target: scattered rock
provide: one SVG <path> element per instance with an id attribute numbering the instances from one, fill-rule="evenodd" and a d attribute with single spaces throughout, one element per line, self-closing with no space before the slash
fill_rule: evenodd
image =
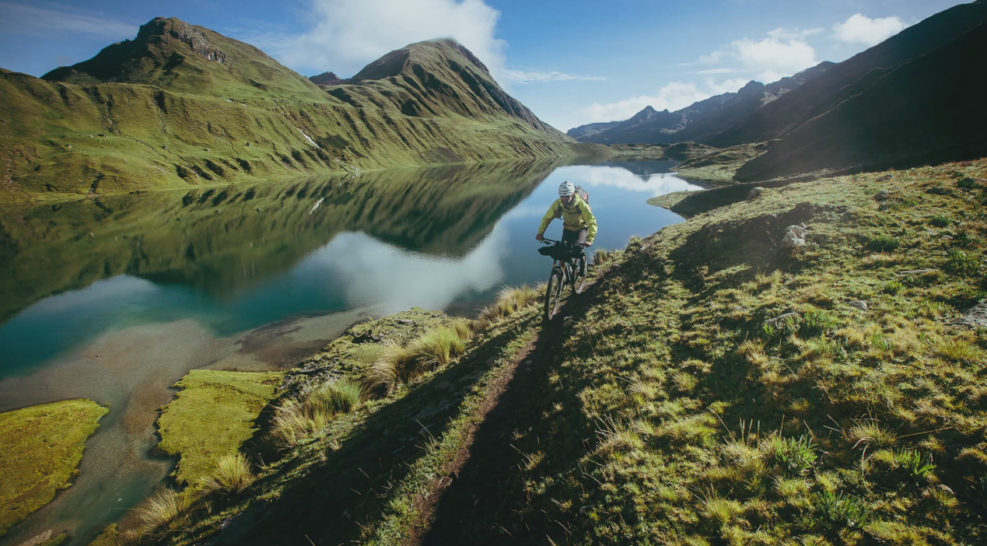
<path id="1" fill-rule="evenodd" d="M 801 319 L 801 314 L 797 312 L 789 312 L 791 313 L 786 313 L 772 319 L 764 321 L 763 325 L 773 327 L 771 328 L 776 328 L 781 325 L 790 321 L 796 321 Z"/>
<path id="2" fill-rule="evenodd" d="M 849 306 L 858 309 L 862 311 L 868 311 L 868 302 L 860 300 L 856 300 L 848 303 Z"/>
<path id="3" fill-rule="evenodd" d="M 746 200 L 750 201 L 755 200 L 761 197 L 765 190 L 763 187 L 755 187 L 750 190 L 746 199 Z"/>
<path id="4" fill-rule="evenodd" d="M 878 181 L 888 181 L 893 179 L 893 176 L 890 174 L 886 174 L 882 176 L 881 176 L 876 179 Z"/>
<path id="5" fill-rule="evenodd" d="M 952 326 L 978 328 L 987 328 L 987 300 L 981 300 L 978 304 L 966 312 L 964 316 L 954 320 L 950 323 Z"/>
<path id="6" fill-rule="evenodd" d="M 806 244 L 807 229 L 803 226 L 793 226 L 788 227 L 780 244 L 781 248 L 800 248 Z"/>
<path id="7" fill-rule="evenodd" d="M 902 276 L 910 276 L 931 274 L 938 273 L 938 269 L 922 269 L 920 270 L 910 270 L 898 272 L 897 275 Z"/>
<path id="8" fill-rule="evenodd" d="M 890 191 L 886 190 L 881 190 L 876 193 L 873 199 L 880 202 L 886 201 L 891 198 L 892 195 Z"/>

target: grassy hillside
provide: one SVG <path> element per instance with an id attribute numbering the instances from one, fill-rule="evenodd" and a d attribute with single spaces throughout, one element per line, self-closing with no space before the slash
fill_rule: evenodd
<path id="1" fill-rule="evenodd" d="M 977 158 L 987 153 L 987 140 L 983 128 L 987 122 L 987 108 L 980 93 L 969 85 L 970 71 L 983 66 L 983 51 L 987 50 L 987 23 L 983 23 L 945 46 L 903 64 L 855 90 L 855 94 L 789 133 L 765 154 L 747 163 L 737 171 L 736 180 L 753 181 L 792 176 L 810 172 L 851 173 Z"/>
<path id="2" fill-rule="evenodd" d="M 555 349 L 556 375 L 527 407 L 513 410 L 541 418 L 513 423 L 523 433 L 510 440 L 514 458 L 497 463 L 502 473 L 488 479 L 498 490 L 472 484 L 480 502 L 473 508 L 444 507 L 464 524 L 457 533 L 438 535 L 448 542 L 494 543 L 505 528 L 517 543 L 594 544 L 973 544 L 985 541 L 987 480 L 987 391 L 983 379 L 987 364 L 987 329 L 964 326 L 957 320 L 986 295 L 984 249 L 987 161 L 975 163 L 825 180 L 768 190 L 758 199 L 721 208 L 663 230 L 620 259 L 601 277 L 587 307 Z M 789 225 L 806 225 L 808 244 L 794 251 L 778 247 Z"/>
<path id="3" fill-rule="evenodd" d="M 367 67 L 347 84 L 322 88 L 277 63 L 256 48 L 179 20 L 158 18 L 143 26 L 135 40 L 114 44 L 89 61 L 52 71 L 41 79 L 2 70 L 0 78 L 0 201 L 121 193 L 139 189 L 174 188 L 313 173 L 326 173 L 432 164 L 540 158 L 573 154 L 573 140 L 548 126 L 499 88 L 484 66 L 460 44 L 447 40 L 417 43 L 391 53 Z"/>
<path id="4" fill-rule="evenodd" d="M 764 107 L 730 128 L 703 142 L 719 147 L 727 147 L 745 143 L 763 142 L 781 137 L 834 107 L 857 92 L 856 85 L 871 79 L 877 70 L 887 70 L 945 45 L 987 21 L 987 0 L 979 0 L 955 6 L 907 28 L 885 41 L 833 66 L 822 75 Z M 978 70 L 975 63 L 966 68 L 972 73 Z M 912 115 L 922 115 L 918 110 Z M 922 105 L 915 105 L 920 110 Z"/>
<path id="5" fill-rule="evenodd" d="M 321 421 L 309 413 L 299 440 L 250 447 L 267 465 L 252 468 L 260 478 L 241 493 L 193 500 L 181 517 L 152 532 L 164 541 L 183 544 L 208 537 L 213 544 L 268 543 L 273 540 L 355 541 L 372 544 L 520 543 L 525 544 L 977 544 L 987 534 L 987 388 L 987 336 L 983 310 L 964 315 L 987 295 L 984 247 L 987 161 L 831 179 L 766 189 L 759 198 L 714 209 L 597 260 L 594 287 L 566 307 L 567 320 L 543 326 L 538 307 L 523 303 L 539 293 L 514 291 L 471 326 L 419 311 L 360 326 L 292 374 L 277 405 L 304 407 L 328 385 L 363 384 L 363 398 Z M 407 376 L 401 355 L 421 354 L 437 339 L 465 340 L 439 363 Z M 806 244 L 791 249 L 781 247 L 790 226 L 804 227 Z M 273 410 L 264 426 L 277 439 L 279 410 Z"/>

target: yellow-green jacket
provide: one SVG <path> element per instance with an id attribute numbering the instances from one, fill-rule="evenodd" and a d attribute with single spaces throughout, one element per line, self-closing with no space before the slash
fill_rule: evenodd
<path id="1" fill-rule="evenodd" d="M 571 204 L 566 207 L 559 198 L 550 206 L 542 221 L 538 231 L 538 235 L 543 235 L 548 226 L 553 219 L 562 218 L 564 230 L 578 231 L 584 228 L 588 229 L 586 243 L 593 243 L 597 230 L 597 222 L 589 206 L 576 194 Z"/>

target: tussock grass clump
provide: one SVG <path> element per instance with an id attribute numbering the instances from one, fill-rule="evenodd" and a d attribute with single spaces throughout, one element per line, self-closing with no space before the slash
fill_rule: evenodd
<path id="1" fill-rule="evenodd" d="M 950 216 L 945 214 L 935 214 L 929 221 L 930 225 L 941 228 L 948 227 L 952 222 Z"/>
<path id="2" fill-rule="evenodd" d="M 592 258 L 592 264 L 603 264 L 609 261 L 611 257 L 611 253 L 606 250 L 600 249 L 595 251 Z"/>
<path id="3" fill-rule="evenodd" d="M 326 384 L 310 392 L 301 400 L 289 400 L 277 408 L 273 422 L 272 435 L 280 444 L 287 446 L 295 446 L 321 431 L 336 414 L 351 412 L 360 405 L 362 397 L 362 386 L 345 379 L 340 380 Z"/>
<path id="4" fill-rule="evenodd" d="M 643 241 L 642 236 L 634 234 L 630 237 L 628 242 L 625 248 L 630 251 L 638 248 L 642 245 Z"/>
<path id="5" fill-rule="evenodd" d="M 855 449 L 856 448 L 866 444 L 876 448 L 885 448 L 893 446 L 897 440 L 897 435 L 892 431 L 887 429 L 876 421 L 867 421 L 851 427 L 847 433 L 847 439 Z"/>
<path id="6" fill-rule="evenodd" d="M 413 347 L 421 361 L 432 367 L 442 366 L 449 363 L 465 352 L 466 342 L 457 328 L 441 328 L 429 332 L 416 341 Z M 464 332 L 470 332 L 466 328 Z"/>
<path id="7" fill-rule="evenodd" d="M 203 478 L 202 483 L 204 489 L 221 491 L 229 493 L 239 493 L 245 489 L 254 482 L 255 478 L 248 460 L 241 452 L 224 455 L 218 459 L 211 475 Z"/>
<path id="8" fill-rule="evenodd" d="M 385 347 L 380 358 L 370 369 L 364 380 L 365 387 L 374 390 L 382 390 L 389 394 L 395 392 L 401 385 L 409 383 L 438 367 L 450 364 L 465 353 L 469 341 L 473 338 L 475 323 L 462 319 L 449 326 L 434 329 L 406 345 L 390 344 Z M 510 297 L 515 304 L 521 296 L 516 294 Z"/>
<path id="9" fill-rule="evenodd" d="M 163 488 L 147 499 L 135 509 L 138 522 L 137 526 L 127 537 L 132 541 L 137 542 L 145 538 L 162 539 L 172 534 L 184 531 L 190 527 L 193 505 L 195 498 L 191 489 L 180 492 L 170 488 Z"/>
<path id="10" fill-rule="evenodd" d="M 526 284 L 519 287 L 508 287 L 501 290 L 495 302 L 484 310 L 480 315 L 481 319 L 491 323 L 503 319 L 538 299 L 541 295 L 538 290 Z"/>

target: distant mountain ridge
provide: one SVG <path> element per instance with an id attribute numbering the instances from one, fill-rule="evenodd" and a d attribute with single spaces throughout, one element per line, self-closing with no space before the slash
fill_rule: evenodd
<path id="1" fill-rule="evenodd" d="M 987 23 L 982 23 L 956 40 L 889 70 L 874 70 L 859 82 L 850 96 L 823 113 L 810 119 L 784 135 L 767 153 L 748 162 L 737 171 L 736 178 L 741 181 L 754 181 L 793 176 L 805 173 L 852 173 L 974 159 L 987 155 L 987 105 L 983 86 L 987 83 Z M 980 82 L 971 81 L 971 68 L 980 73 Z"/>
<path id="2" fill-rule="evenodd" d="M 580 141 L 604 144 L 621 144 L 644 143 L 651 144 L 694 141 L 716 134 L 784 94 L 825 72 L 834 63 L 825 62 L 792 76 L 767 85 L 753 80 L 735 93 L 726 93 L 714 96 L 674 112 L 665 111 L 659 112 L 648 106 L 628 120 L 603 124 L 593 124 L 570 129 L 566 134 Z"/>
<path id="3" fill-rule="evenodd" d="M 0 118 L 6 123 L 0 135 L 0 172 L 7 172 L 0 202 L 44 194 L 95 194 L 310 173 L 508 159 L 514 160 L 569 155 L 584 147 L 548 125 L 501 88 L 476 56 L 452 39 L 416 43 L 387 54 L 350 79 L 335 83 L 331 72 L 315 78 L 319 84 L 284 67 L 257 48 L 174 18 L 157 18 L 142 26 L 136 38 L 108 46 L 89 61 L 53 70 L 40 78 L 0 70 Z"/>

